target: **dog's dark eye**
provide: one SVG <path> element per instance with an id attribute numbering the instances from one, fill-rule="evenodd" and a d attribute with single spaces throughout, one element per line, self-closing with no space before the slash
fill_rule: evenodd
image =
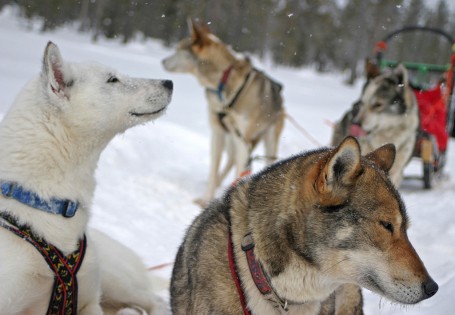
<path id="1" fill-rule="evenodd" d="M 119 79 L 118 78 L 114 76 L 110 76 L 108 80 L 107 79 L 107 83 L 115 83 L 119 82 Z"/>
<path id="2" fill-rule="evenodd" d="M 341 210 L 347 206 L 344 204 L 339 204 L 337 205 L 321 206 L 321 207 L 324 212 L 331 213 L 339 212 Z"/>
<path id="3" fill-rule="evenodd" d="M 382 107 L 382 103 L 377 102 L 372 105 L 372 109 L 376 109 L 376 110 Z"/>
<path id="4" fill-rule="evenodd" d="M 390 222 L 380 221 L 380 224 L 387 230 L 392 233 L 394 232 L 394 228 L 392 224 Z"/>

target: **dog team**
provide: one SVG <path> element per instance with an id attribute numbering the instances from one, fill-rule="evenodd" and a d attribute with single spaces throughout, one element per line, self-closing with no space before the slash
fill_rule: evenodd
<path id="1" fill-rule="evenodd" d="M 390 73 L 370 72 L 359 100 L 335 127 L 331 147 L 309 151 L 275 163 L 280 135 L 284 125 L 285 113 L 280 84 L 254 67 L 249 59 L 234 52 L 205 27 L 189 23 L 190 37 L 181 41 L 175 53 L 162 61 L 166 71 L 192 73 L 205 89 L 211 129 L 210 170 L 206 192 L 194 202 L 205 208 L 189 227 L 176 256 L 170 284 L 170 310 L 154 293 L 148 272 L 138 256 L 129 249 L 101 232 L 87 227 L 95 186 L 95 170 L 101 153 L 115 135 L 135 126 L 159 118 L 170 103 L 173 90 L 172 81 L 132 78 L 99 64 L 71 63 L 62 58 L 58 47 L 50 41 L 45 49 L 41 73 L 23 88 L 0 125 L 1 154 L 0 159 L 0 315 L 7 315 L 79 315 L 188 314 L 363 314 L 361 287 L 377 293 L 394 302 L 405 304 L 415 304 L 434 295 L 439 290 L 407 237 L 409 221 L 406 208 L 397 190 L 404 168 L 412 153 L 418 121 L 416 102 L 410 89 L 406 69 L 400 65 Z M 250 169 L 252 151 L 261 141 L 264 145 L 268 167 L 256 174 L 241 178 L 219 198 L 214 199 L 215 193 L 233 166 L 238 177 Z M 220 167 L 223 153 L 227 156 L 225 166 Z"/>

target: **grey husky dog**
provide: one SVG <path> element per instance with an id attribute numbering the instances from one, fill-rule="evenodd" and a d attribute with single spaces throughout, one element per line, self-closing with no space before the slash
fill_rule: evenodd
<path id="1" fill-rule="evenodd" d="M 429 275 L 407 236 L 408 220 L 405 206 L 387 174 L 393 165 L 395 150 L 392 144 L 385 145 L 361 157 L 359 144 L 355 138 L 349 136 L 338 147 L 321 149 L 301 154 L 275 164 L 255 175 L 242 180 L 229 190 L 223 198 L 214 201 L 192 223 L 177 254 L 171 281 L 171 307 L 174 314 L 282 314 L 318 314 L 321 310 L 321 303 L 345 285 L 354 286 L 359 285 L 398 303 L 415 304 L 434 295 L 439 288 Z"/>
<path id="2" fill-rule="evenodd" d="M 390 172 L 391 181 L 398 187 L 402 181 L 403 171 L 413 154 L 419 126 L 419 118 L 417 102 L 408 78 L 408 73 L 405 67 L 400 64 L 394 70 L 381 74 L 377 73 L 376 77 L 371 76 L 363 89 L 361 97 L 335 126 L 331 145 L 337 145 L 346 135 L 352 135 L 357 137 L 363 153 L 368 153 L 386 143 L 393 143 L 397 150 L 395 163 Z"/>

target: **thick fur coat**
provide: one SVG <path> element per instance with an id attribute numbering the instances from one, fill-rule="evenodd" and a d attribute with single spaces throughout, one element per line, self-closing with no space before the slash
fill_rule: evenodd
<path id="1" fill-rule="evenodd" d="M 276 159 L 279 141 L 285 118 L 281 92 L 282 86 L 262 72 L 254 68 L 249 59 L 236 53 L 213 34 L 203 27 L 199 27 L 190 21 L 189 26 L 191 37 L 180 42 L 175 53 L 169 57 L 163 60 L 163 66 L 169 71 L 193 74 L 206 90 L 211 130 L 211 154 L 209 176 L 206 190 L 203 196 L 195 201 L 203 207 L 213 198 L 217 189 L 231 169 L 235 167 L 237 176 L 241 175 L 249 166 L 251 155 L 257 144 L 262 141 L 265 149 L 265 159 L 269 164 Z M 222 153 L 227 153 L 225 166 L 221 168 Z"/>
<path id="2" fill-rule="evenodd" d="M 78 294 L 78 314 L 85 315 L 103 314 L 101 301 L 120 307 L 138 303 L 136 283 L 137 276 L 131 274 L 131 265 L 137 267 L 140 261 L 134 253 L 128 258 L 129 252 L 122 251 L 123 246 L 98 232 L 86 233 L 95 186 L 94 174 L 100 154 L 113 137 L 129 128 L 159 117 L 171 100 L 172 81 L 136 79 L 118 73 L 113 69 L 97 64 L 77 64 L 64 61 L 57 46 L 50 42 L 47 46 L 44 54 L 42 72 L 25 86 L 0 124 L 0 180 L 15 182 L 46 200 L 53 198 L 69 199 L 80 203 L 74 218 L 69 218 L 35 209 L 13 199 L 0 196 L 0 209 L 17 218 L 19 223 L 30 226 L 33 232 L 58 248 L 66 255 L 75 250 L 80 239 L 87 233 L 88 240 L 87 251 L 77 276 L 79 289 Z M 41 315 L 46 313 L 51 294 L 54 276 L 43 258 L 33 246 L 0 226 L 0 314 L 5 315 Z M 100 268 L 118 268 L 118 276 L 123 276 L 127 289 L 121 300 L 115 300 L 115 295 L 102 294 L 101 284 L 111 292 L 122 289 L 114 276 L 101 279 L 101 275 L 109 275 L 105 270 L 100 273 Z M 125 253 L 114 260 L 105 258 L 110 255 L 119 255 L 119 251 Z M 149 297 L 142 307 L 152 308 Z M 142 275 L 146 272 L 143 267 L 136 270 Z M 97 255 L 97 245 L 102 249 L 102 255 Z M 96 243 L 91 239 L 98 234 Z"/>
<path id="3" fill-rule="evenodd" d="M 231 273 L 228 252 L 228 241 L 231 236 L 237 275 L 243 291 L 247 306 L 253 314 L 281 314 L 280 310 L 260 293 L 253 280 L 242 244 L 249 233 L 254 241 L 254 253 L 275 293 L 288 309 L 288 314 L 317 314 L 330 308 L 321 309 L 321 304 L 327 299 L 333 299 L 333 293 L 344 285 L 351 285 L 355 288 L 349 292 L 356 292 L 356 285 L 362 286 L 398 303 L 414 304 L 435 294 L 438 285 L 432 280 L 407 237 L 408 218 L 404 204 L 387 175 L 393 163 L 395 152 L 393 145 L 385 145 L 364 157 L 360 155 L 360 148 L 355 138 L 349 137 L 335 149 L 322 149 L 298 155 L 273 165 L 264 171 L 243 180 L 228 191 L 224 197 L 211 203 L 208 208 L 197 217 L 189 228 L 177 255 L 171 281 L 171 307 L 174 314 L 243 314 L 241 300 Z M 357 305 L 352 305 L 346 313 L 353 314 L 358 312 Z"/>
<path id="4" fill-rule="evenodd" d="M 403 178 L 403 170 L 410 160 L 414 151 L 419 125 L 419 117 L 417 101 L 409 81 L 407 70 L 400 64 L 395 70 L 381 74 L 377 72 L 369 77 L 363 89 L 361 97 L 345 115 L 340 122 L 336 124 L 332 140 L 332 145 L 337 145 L 347 135 L 357 136 L 363 154 L 365 154 L 372 151 L 386 143 L 393 143 L 397 150 L 395 162 L 389 173 L 392 181 L 398 188 Z"/>

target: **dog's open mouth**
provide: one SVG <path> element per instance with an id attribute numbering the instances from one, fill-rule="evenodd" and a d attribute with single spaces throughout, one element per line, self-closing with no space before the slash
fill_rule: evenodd
<path id="1" fill-rule="evenodd" d="M 158 114 L 165 110 L 167 106 L 164 106 L 158 110 L 151 112 L 138 113 L 136 112 L 130 112 L 130 115 L 137 117 L 149 116 Z"/>
<path id="2" fill-rule="evenodd" d="M 367 135 L 368 134 L 360 125 L 356 124 L 352 124 L 349 131 L 349 134 L 355 137 L 362 137 Z"/>

